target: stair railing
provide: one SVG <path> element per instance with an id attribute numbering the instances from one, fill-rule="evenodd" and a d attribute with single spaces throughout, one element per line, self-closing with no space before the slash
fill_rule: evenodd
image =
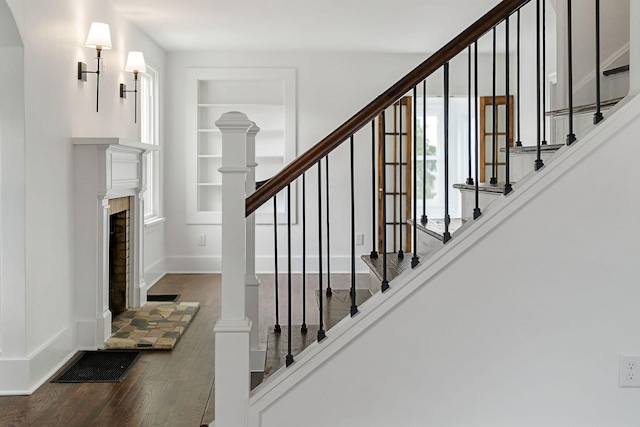
<path id="1" fill-rule="evenodd" d="M 531 4 L 536 16 L 536 79 L 524 83 L 536 88 L 536 159 L 531 169 L 538 170 L 544 166 L 541 153 L 546 136 L 544 104 L 545 28 L 539 16 L 545 14 L 541 0 L 504 0 L 481 18 L 331 133 L 254 191 L 255 147 L 242 150 L 243 161 L 235 153 L 229 161 L 226 150 L 237 150 L 243 135 L 253 135 L 253 142 L 258 129 L 244 114 L 229 113 L 218 122 L 223 138 L 223 280 L 222 317 L 216 328 L 216 345 L 233 347 L 216 353 L 216 408 L 216 425 L 244 425 L 239 410 L 248 398 L 249 357 L 236 357 L 231 361 L 229 355 L 248 354 L 259 355 L 255 337 L 259 309 L 253 303 L 225 310 L 225 304 L 239 304 L 238 278 L 231 275 L 255 277 L 255 253 L 240 254 L 238 246 L 251 248 L 255 222 L 249 220 L 258 208 L 267 209 L 273 200 L 274 235 L 286 231 L 286 250 L 278 250 L 284 244 L 274 237 L 275 303 L 274 334 L 282 334 L 285 329 L 280 323 L 280 311 L 286 307 L 286 354 L 282 363 L 288 367 L 295 363 L 293 340 L 294 323 L 299 321 L 302 337 L 313 329 L 317 342 L 322 342 L 337 319 L 327 311 L 327 306 L 335 306 L 336 292 L 341 285 L 348 294 L 347 316 L 358 316 L 358 300 L 363 291 L 357 285 L 369 282 L 369 276 L 358 274 L 357 255 L 379 271 L 379 290 L 384 293 L 391 287 L 390 283 L 405 268 L 417 268 L 429 249 L 419 246 L 418 229 L 438 238 L 441 246 L 456 236 L 450 213 L 451 114 L 450 71 L 453 61 L 461 52 L 467 54 L 468 98 L 465 143 L 466 185 L 473 188 L 475 197 L 469 221 L 481 219 L 483 209 L 479 195 L 488 188 L 508 195 L 513 189 L 508 170 L 514 138 L 520 146 L 521 84 L 520 16 L 524 5 Z M 427 88 L 439 86 L 433 75 L 442 69 L 443 118 L 444 184 L 433 190 L 444 195 L 442 219 L 427 217 L 427 152 L 430 146 L 427 136 Z M 480 96 L 478 43 L 487 33 L 492 36 L 492 88 L 493 116 L 491 146 L 480 152 Z M 496 28 L 504 26 L 504 96 L 497 96 L 497 48 Z M 357 218 L 372 220 L 371 252 L 357 249 Z M 513 14 L 517 18 L 516 73 L 510 71 L 510 18 Z M 302 283 L 293 277 L 293 239 L 299 239 L 302 247 Z M 291 193 L 298 190 L 302 193 L 302 212 L 300 228 L 292 223 L 293 198 Z M 513 132 L 508 124 L 511 118 L 510 78 L 516 76 L 515 120 L 518 132 Z M 492 179 L 486 184 L 480 184 L 480 159 L 490 153 L 492 158 L 487 166 Z M 307 285 L 315 281 L 318 310 L 307 310 Z M 504 98 L 507 124 L 504 131 L 498 129 L 498 100 Z M 392 109 L 398 108 L 400 117 L 409 104 L 412 108 L 410 120 L 393 120 Z M 309 245 L 308 234 L 314 222 L 317 227 L 317 245 Z M 238 190 L 247 196 L 242 209 L 236 198 Z M 348 263 L 336 263 L 345 252 L 349 247 Z M 417 126 L 419 105 L 423 105 L 421 129 Z M 339 283 L 337 272 L 348 274 L 349 280 Z M 370 169 L 355 159 L 371 158 Z M 254 281 L 246 278 L 247 294 L 256 290 L 249 290 Z M 356 173 L 361 177 L 371 175 L 372 182 L 356 179 Z M 350 220 L 343 223 L 334 221 L 340 214 Z M 504 163 L 499 164 L 498 150 L 504 151 Z M 418 168 L 419 148 L 422 152 L 422 169 Z M 405 250 L 413 255 L 403 265 Z M 278 280 L 284 265 L 286 281 Z M 284 208 L 275 201 L 278 196 L 284 199 Z M 228 394 L 225 387 L 236 387 L 234 393 Z M 244 212 L 248 222 L 237 221 Z M 292 310 L 299 301 L 303 310 Z M 568 94 L 572 118 L 572 94 Z M 571 12 L 571 0 L 567 0 L 567 10 Z M 286 259 L 278 259 L 281 253 L 286 253 Z M 418 218 L 420 203 L 423 214 Z M 238 391 L 237 381 L 244 385 Z M 567 138 L 567 145 L 576 140 Z M 417 99 L 422 88 L 422 100 Z M 243 142 L 251 144 L 252 137 Z M 571 18 L 569 14 L 569 42 Z M 301 185 L 293 185 L 299 178 Z M 329 155 L 332 163 L 330 176 Z"/>

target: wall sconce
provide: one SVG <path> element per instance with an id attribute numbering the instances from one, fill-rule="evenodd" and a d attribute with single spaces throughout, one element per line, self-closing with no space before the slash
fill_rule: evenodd
<path id="1" fill-rule="evenodd" d="M 109 25 L 104 23 L 92 22 L 86 42 L 86 46 L 90 48 L 95 48 L 97 53 L 97 71 L 86 71 L 86 64 L 82 62 L 78 62 L 77 67 L 77 76 L 78 80 L 85 81 L 87 80 L 86 74 L 91 73 L 96 74 L 97 83 L 96 108 L 97 113 L 99 109 L 99 82 L 100 74 L 101 52 L 103 49 L 107 50 L 112 48 Z"/>
<path id="2" fill-rule="evenodd" d="M 138 51 L 132 51 L 128 53 L 125 69 L 126 72 L 133 72 L 134 76 L 134 90 L 126 90 L 126 84 L 120 84 L 120 98 L 126 98 L 126 93 L 129 92 L 134 93 L 134 122 L 137 123 L 137 90 L 138 72 L 146 72 L 146 65 L 144 59 L 143 53 Z"/>

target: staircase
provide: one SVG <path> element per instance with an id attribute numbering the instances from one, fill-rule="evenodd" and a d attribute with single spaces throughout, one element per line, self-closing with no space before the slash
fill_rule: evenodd
<path id="1" fill-rule="evenodd" d="M 274 225 L 276 253 L 287 252 L 282 284 L 275 283 L 276 324 L 271 342 L 276 359 L 267 368 L 265 381 L 249 393 L 248 378 L 252 342 L 253 299 L 244 299 L 244 287 L 238 277 L 253 277 L 251 251 L 235 260 L 243 247 L 223 248 L 223 317 L 216 327 L 216 425 L 279 426 L 374 425 L 612 425 L 633 425 L 640 415 L 632 395 L 617 387 L 618 355 L 640 348 L 630 327 L 639 323 L 637 277 L 640 229 L 634 213 L 640 205 L 630 194 L 634 191 L 635 160 L 640 150 L 633 137 L 640 131 L 640 98 L 630 95 L 609 111 L 598 101 L 595 109 L 606 117 L 581 135 L 578 131 L 581 111 L 569 101 L 562 141 L 556 141 L 561 113 L 553 112 L 549 127 L 543 100 L 547 94 L 540 77 L 533 80 L 539 111 L 523 111 L 535 120 L 535 146 L 519 147 L 520 130 L 496 130 L 492 137 L 504 143 L 483 153 L 492 183 L 480 183 L 478 100 L 483 90 L 478 81 L 478 38 L 493 38 L 495 58 L 496 28 L 517 28 L 517 79 L 510 76 L 509 53 L 498 66 L 505 68 L 504 93 L 511 94 L 512 79 L 520 102 L 520 14 L 532 14 L 539 24 L 544 2 L 508 0 L 501 3 L 345 123 L 253 193 L 251 179 L 237 178 L 254 161 L 243 152 L 233 154 L 252 122 L 235 112 L 220 120 L 223 137 L 223 188 L 228 175 L 230 200 L 224 203 L 223 224 L 251 235 L 251 213 L 280 193 L 290 201 L 292 188 L 300 190 L 302 205 L 287 208 L 301 210 L 301 224 Z M 427 192 L 418 201 L 419 154 L 426 155 L 424 139 L 421 154 L 417 112 L 389 133 L 388 111 L 396 105 L 419 105 L 434 78 L 442 79 L 444 119 L 442 206 L 443 216 L 420 215 L 419 206 L 426 206 Z M 456 153 L 450 121 L 450 67 L 461 62 L 468 67 L 468 149 L 469 171 L 466 183 L 448 182 L 452 151 Z M 309 279 L 318 296 L 317 329 L 292 321 L 297 286 L 291 264 L 293 247 L 315 254 L 317 265 L 302 265 L 303 292 Z M 343 320 L 329 322 L 326 307 L 333 297 L 331 255 L 349 253 L 352 262 Z M 365 301 L 358 298 L 358 261 L 371 268 L 375 293 Z M 356 250 L 356 218 L 370 217 L 371 251 Z M 236 195 L 246 189 L 247 225 L 237 219 L 242 206 Z M 460 218 L 451 218 L 449 213 L 452 198 L 462 198 Z M 307 243 L 305 229 L 318 226 L 319 241 Z M 369 167 L 356 169 L 354 159 L 371 159 Z M 500 96 L 493 77 L 493 106 Z M 351 205 L 335 204 L 336 192 Z M 592 226 L 601 218 L 613 219 L 601 227 Z M 225 304 L 232 305 L 233 315 L 224 316 Z M 544 27 L 533 28 L 541 42 Z M 540 44 L 535 66 L 540 74 Z M 511 98 L 502 96 L 509 112 Z M 510 52 L 508 36 L 501 41 Z M 565 10 L 571 20 L 571 1 Z M 254 141 L 246 141 L 248 154 Z M 620 234 L 618 223 L 628 228 Z"/>

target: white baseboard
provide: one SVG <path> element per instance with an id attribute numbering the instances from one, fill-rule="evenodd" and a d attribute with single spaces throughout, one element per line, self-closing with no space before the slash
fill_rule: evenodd
<path id="1" fill-rule="evenodd" d="M 220 273 L 221 269 L 221 256 L 167 256 L 166 261 L 167 273 Z M 351 259 L 347 256 L 331 256 L 331 272 L 337 274 L 347 274 L 351 272 Z M 256 271 L 259 273 L 273 273 L 274 269 L 273 257 L 259 256 L 256 259 Z M 307 257 L 306 268 L 307 273 L 313 274 L 317 273 L 318 261 L 318 257 L 311 256 Z M 299 275 L 302 271 L 302 256 L 294 256 L 292 259 L 292 272 Z M 358 258 L 356 261 L 356 274 L 368 273 L 370 269 Z M 286 272 L 287 261 L 287 257 L 279 257 L 279 268 L 281 272 Z M 326 272 L 326 258 L 323 258 L 323 267 Z"/>
<path id="2" fill-rule="evenodd" d="M 0 359 L 0 391 L 0 395 L 30 395 L 75 355 L 77 348 L 76 342 L 77 338 L 77 330 L 75 324 L 72 324 L 49 341 L 38 350 L 26 358 Z"/>

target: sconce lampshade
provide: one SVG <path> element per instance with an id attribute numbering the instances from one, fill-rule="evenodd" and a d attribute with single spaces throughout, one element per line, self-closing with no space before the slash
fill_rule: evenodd
<path id="1" fill-rule="evenodd" d="M 137 73 L 138 72 L 146 72 L 146 66 L 144 58 L 143 52 L 137 51 L 130 51 L 128 55 L 125 68 L 125 71 Z"/>
<path id="2" fill-rule="evenodd" d="M 94 22 L 91 25 L 88 36 L 86 42 L 86 46 L 92 48 L 110 50 L 112 46 L 109 25 L 104 23 Z"/>

